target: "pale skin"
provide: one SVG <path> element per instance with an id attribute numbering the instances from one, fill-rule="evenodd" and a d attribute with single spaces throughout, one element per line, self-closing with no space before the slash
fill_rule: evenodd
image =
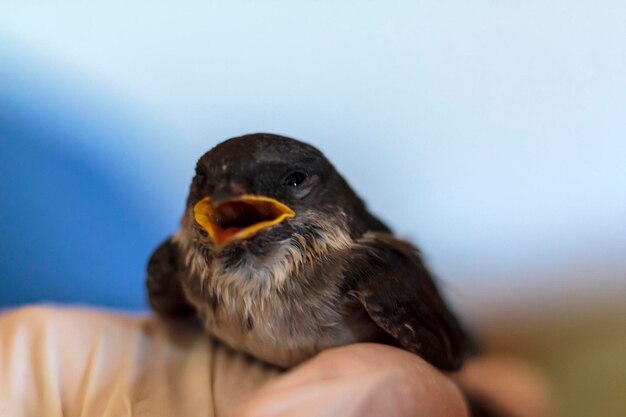
<path id="1" fill-rule="evenodd" d="M 462 391 L 481 394 L 510 417 L 533 417 L 556 416 L 552 408 L 550 390 L 542 374 L 530 365 L 517 359 L 491 355 L 468 361 L 459 374 L 444 374 L 416 355 L 394 347 L 376 344 L 355 344 L 326 350 L 295 368 L 284 372 L 241 354 L 208 337 L 196 326 L 184 320 L 165 320 L 152 316 L 131 315 L 88 309 L 34 306 L 5 312 L 0 315 L 0 415 L 61 417 L 96 416 L 118 417 L 127 415 L 205 417 L 209 416 L 230 417 L 357 417 L 459 417 L 468 415 Z"/>
<path id="2" fill-rule="evenodd" d="M 233 413 L 233 417 L 378 417 L 382 416 L 407 417 L 468 417 L 468 409 L 461 389 L 479 395 L 508 417 L 545 417 L 553 415 L 553 407 L 549 387 L 543 375 L 530 365 L 517 359 L 498 356 L 470 360 L 462 372 L 454 374 L 444 374 L 414 354 L 394 347 L 363 343 L 327 350 L 294 369 L 265 384 Z"/>

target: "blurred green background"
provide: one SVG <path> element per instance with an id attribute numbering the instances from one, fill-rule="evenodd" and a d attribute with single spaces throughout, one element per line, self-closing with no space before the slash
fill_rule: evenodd
<path id="1" fill-rule="evenodd" d="M 574 311 L 569 311 L 561 317 L 548 317 L 543 319 L 529 320 L 520 319 L 490 324 L 488 334 L 489 346 L 493 351 L 518 354 L 539 364 L 553 384 L 560 415 L 576 417 L 589 416 L 605 417 L 626 415 L 626 403 L 624 399 L 626 391 L 626 309 L 621 310 L 598 312 L 588 315 L 581 315 Z"/>

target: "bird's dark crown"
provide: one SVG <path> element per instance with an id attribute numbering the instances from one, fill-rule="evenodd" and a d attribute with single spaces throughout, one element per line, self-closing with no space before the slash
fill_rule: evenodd
<path id="1" fill-rule="evenodd" d="M 217 201 L 235 197 L 241 195 L 257 195 L 271 198 L 289 207 L 295 212 L 295 216 L 261 233 L 268 240 L 272 240 L 271 235 L 275 238 L 284 237 L 292 232 L 293 227 L 303 227 L 304 214 L 316 213 L 320 217 L 325 217 L 329 223 L 342 221 L 350 232 L 356 236 L 367 230 L 388 230 L 381 222 L 367 212 L 365 205 L 321 152 L 313 146 L 284 136 L 262 133 L 241 136 L 224 141 L 205 153 L 198 161 L 188 200 L 188 206 L 192 207 L 207 196 Z M 255 236 L 252 240 L 260 240 Z"/>

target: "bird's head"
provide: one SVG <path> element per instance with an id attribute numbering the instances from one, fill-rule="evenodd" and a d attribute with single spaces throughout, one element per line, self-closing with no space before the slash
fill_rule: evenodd
<path id="1" fill-rule="evenodd" d="M 386 230 L 385 226 L 368 213 L 363 203 L 320 151 L 310 145 L 285 137 L 267 134 L 253 134 L 230 139 L 216 146 L 199 159 L 191 186 L 183 224 L 206 251 L 214 255 L 237 257 L 244 251 L 257 256 L 267 255 L 281 245 L 293 245 L 312 248 L 342 243 L 331 240 L 354 238 L 369 229 Z"/>

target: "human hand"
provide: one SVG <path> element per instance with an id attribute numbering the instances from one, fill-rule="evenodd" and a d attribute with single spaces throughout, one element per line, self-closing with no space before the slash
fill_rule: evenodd
<path id="1" fill-rule="evenodd" d="M 542 417 L 551 415 L 551 400 L 546 382 L 538 372 L 519 360 L 493 357 L 470 360 L 461 373 L 454 375 L 444 374 L 419 357 L 406 351 L 388 346 L 375 344 L 356 344 L 328 350 L 265 385 L 233 413 L 237 417 L 378 417 L 383 416 L 406 417 L 465 417 L 469 415 L 464 392 L 468 392 L 479 397 L 507 416 L 516 417 Z"/>

